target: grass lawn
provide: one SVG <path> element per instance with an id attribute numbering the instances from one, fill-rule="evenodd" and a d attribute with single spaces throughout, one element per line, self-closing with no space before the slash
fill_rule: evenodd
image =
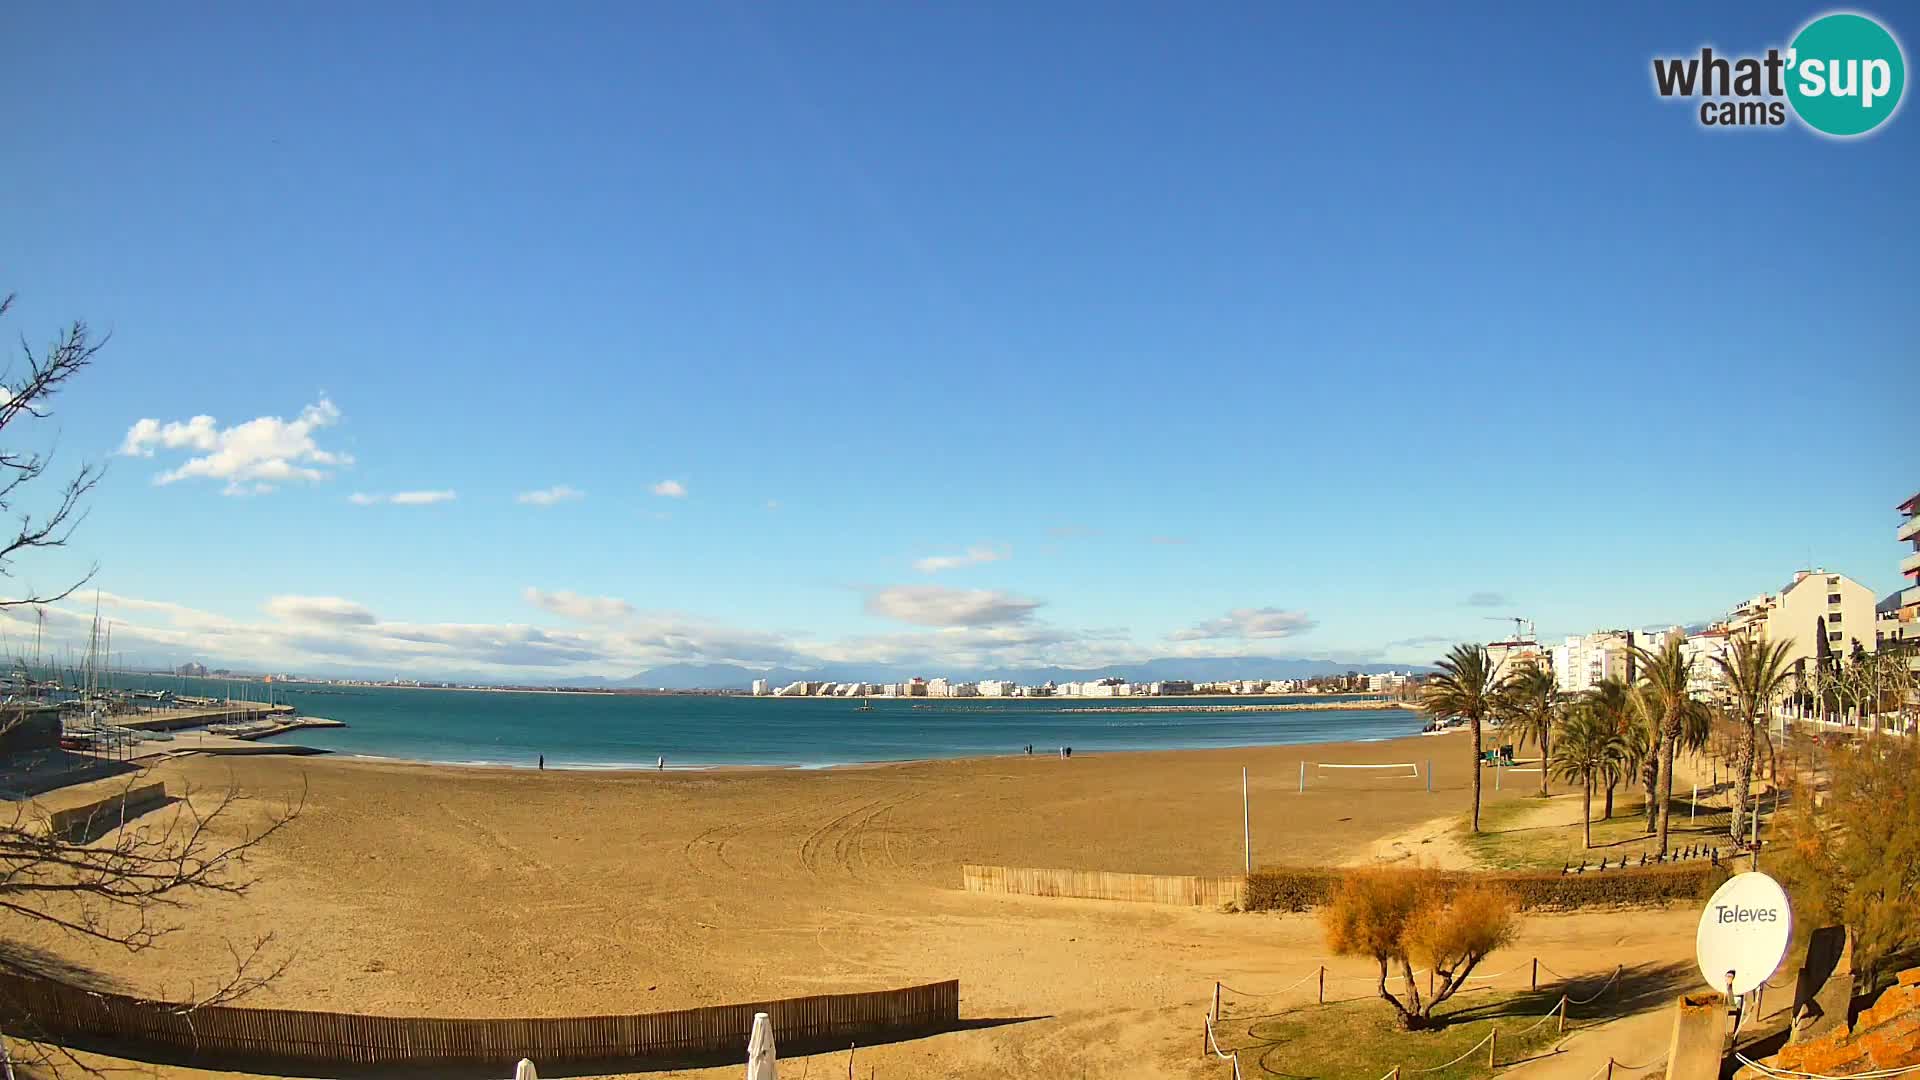
<path id="1" fill-rule="evenodd" d="M 1224 1050 L 1238 1050 L 1245 1077 L 1320 1078 L 1324 1080 L 1379 1080 L 1398 1064 L 1405 1073 L 1436 1067 L 1467 1052 L 1497 1027 L 1498 1063 L 1503 1067 L 1550 1052 L 1564 1037 L 1551 1019 L 1521 1034 L 1554 1007 L 1560 992 L 1544 988 L 1539 991 L 1466 990 L 1440 1006 L 1441 1028 L 1416 1032 L 1402 1031 L 1393 1008 L 1376 997 L 1292 1008 L 1270 1015 L 1228 1015 L 1216 1025 L 1216 1035 Z M 1464 1061 L 1424 1076 L 1428 1080 L 1480 1079 L 1489 1075 L 1487 1048 L 1482 1046 Z M 1565 1031 L 1598 1021 L 1581 1018 L 1577 1009 Z"/>
<path id="2" fill-rule="evenodd" d="M 1617 792 L 1613 819 L 1599 818 L 1604 803 L 1597 795 L 1594 801 L 1593 849 L 1584 849 L 1582 828 L 1578 821 L 1562 826 L 1541 826 L 1525 824 L 1542 810 L 1542 800 L 1533 798 L 1488 805 L 1482 811 L 1482 833 L 1473 836 L 1461 825 L 1463 846 L 1486 866 L 1495 869 L 1557 869 L 1564 865 L 1596 864 L 1603 858 L 1614 864 L 1624 857 L 1636 862 L 1642 854 L 1652 855 L 1657 849 L 1655 838 L 1644 832 L 1644 814 L 1639 792 Z M 1724 855 L 1731 846 L 1727 833 L 1729 814 L 1724 793 L 1710 797 L 1704 789 L 1697 809 L 1689 801 L 1690 792 L 1676 792 L 1670 825 L 1669 849 L 1683 849 L 1690 846 L 1719 847 Z M 1553 803 L 1563 805 L 1572 799 L 1572 814 L 1578 819 L 1578 796 L 1557 796 Z M 1763 814 L 1763 836 L 1770 814 Z"/>

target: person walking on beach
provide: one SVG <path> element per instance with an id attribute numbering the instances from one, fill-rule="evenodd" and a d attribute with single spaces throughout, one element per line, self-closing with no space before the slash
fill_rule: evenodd
<path id="1" fill-rule="evenodd" d="M 544 754 L 538 755 L 538 767 L 540 771 L 544 771 Z"/>
<path id="2" fill-rule="evenodd" d="M 663 755 L 658 758 L 657 767 L 657 771 L 664 771 L 664 757 Z"/>

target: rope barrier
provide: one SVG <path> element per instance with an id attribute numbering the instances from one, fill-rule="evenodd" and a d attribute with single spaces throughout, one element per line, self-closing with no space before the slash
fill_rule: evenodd
<path id="1" fill-rule="evenodd" d="M 1528 1027 L 1521 1030 L 1515 1034 L 1523 1035 L 1529 1033 L 1541 1026 L 1549 1019 L 1553 1019 L 1556 1013 L 1560 1013 L 1564 1019 L 1564 1009 L 1569 999 L 1563 994 L 1553 1007 L 1545 1014 Z"/>
<path id="2" fill-rule="evenodd" d="M 1207 1048 L 1217 1057 L 1230 1063 L 1232 1074 L 1232 1080 L 1243 1080 L 1238 1051 L 1222 1052 L 1217 1041 L 1213 1028 L 1212 1017 L 1208 1016 L 1205 1022 Z"/>
<path id="3" fill-rule="evenodd" d="M 1502 972 L 1488 975 L 1469 975 L 1464 981 L 1484 980 L 1489 981 L 1506 977 L 1530 965 L 1531 961 L 1527 964 L 1521 964 Z"/>
<path id="4" fill-rule="evenodd" d="M 1584 1005 L 1596 1000 L 1606 992 L 1618 979 L 1623 972 L 1623 966 L 1617 966 L 1614 972 L 1591 997 L 1583 999 L 1570 999 L 1570 1004 L 1577 1005 Z"/>
<path id="5" fill-rule="evenodd" d="M 1417 1074 L 1421 1074 L 1441 1071 L 1468 1058 L 1485 1046 L 1495 1037 L 1498 1031 L 1490 1030 L 1488 1035 L 1458 1057 L 1441 1065 L 1425 1069 L 1407 1070 Z"/>
<path id="6" fill-rule="evenodd" d="M 1624 965 L 1618 965 L 1591 995 L 1577 999 L 1563 992 L 1551 1008 L 1528 1026 L 1510 1034 L 1509 1038 L 1527 1035 L 1558 1015 L 1562 1032 L 1569 1018 L 1567 1011 L 1570 1006 L 1590 1004 L 1605 995 L 1624 974 Z M 1482 1039 L 1458 1057 L 1441 1065 L 1420 1069 L 1396 1067 L 1381 1080 L 1397 1080 L 1401 1073 L 1418 1075 L 1441 1071 L 1465 1060 L 1490 1044 L 1497 1046 L 1497 1039 L 1501 1032 L 1496 1026 Z M 1229 1052 L 1221 1050 L 1214 1027 L 1215 1016 L 1210 1008 L 1204 1015 L 1206 1048 L 1215 1056 L 1232 1064 L 1235 1080 L 1240 1080 L 1239 1050 Z M 1613 1070 L 1618 1069 L 1631 1073 L 1658 1066 L 1666 1059 L 1662 1058 L 1641 1066 L 1624 1066 L 1609 1058 L 1607 1064 L 1592 1076 L 1605 1075 L 1611 1079 Z M 1324 968 L 1320 967 L 1284 989 L 1263 995 L 1253 995 L 1216 983 L 1217 989 L 1253 997 L 1272 997 L 1296 988 L 1314 976 L 1323 974 Z M 1860 1074 L 1864 1080 L 1876 1080 L 1880 1076 L 1896 1076 L 1908 1072 L 1920 1071 L 1920 1065 L 1910 1069 L 1878 1074 Z M 1520 965 L 1503 972 L 1477 977 L 1482 979 L 1491 980 L 1514 974 L 1527 965 Z M 1830 1080 L 1808 1074 L 1780 1074 L 1773 1074 L 1791 1080 Z M 1567 982 L 1573 981 L 1543 964 L 1538 964 L 1540 968 Z M 1374 977 L 1366 977 L 1363 981 L 1376 982 Z M 1415 974 L 1425 973 L 1425 968 Z M 1490 1056 L 1498 1051 L 1489 1051 Z"/>
<path id="7" fill-rule="evenodd" d="M 1257 998 L 1266 997 L 1276 997 L 1291 991 L 1319 974 L 1322 969 L 1317 968 L 1288 986 L 1279 990 L 1262 993 L 1247 992 L 1227 985 L 1223 983 L 1219 984 L 1221 990 L 1230 992 L 1240 996 Z"/>

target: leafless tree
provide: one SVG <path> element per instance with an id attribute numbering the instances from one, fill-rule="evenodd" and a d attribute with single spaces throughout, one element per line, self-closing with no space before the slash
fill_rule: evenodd
<path id="1" fill-rule="evenodd" d="M 52 458 L 35 451 L 17 451 L 0 448 L 0 514 L 18 514 L 15 536 L 0 541 L 0 577 L 12 577 L 12 562 L 24 552 L 64 546 L 85 515 L 81 503 L 100 478 L 99 467 L 84 464 L 66 483 L 43 515 L 16 511 L 16 505 L 27 487 L 45 475 Z M 50 401 L 66 383 L 86 368 L 106 341 L 94 338 L 85 322 L 75 321 L 58 334 L 44 350 L 38 354 L 22 335 L 20 343 L 25 369 L 10 368 L 0 375 L 0 436 L 19 418 L 46 419 Z M 95 566 L 62 589 L 43 594 L 29 588 L 24 596 L 0 597 L 0 608 L 41 605 L 62 600 L 94 577 Z M 15 296 L 0 297 L 0 318 L 10 310 Z"/>
<path id="2" fill-rule="evenodd" d="M 31 924 L 138 954 L 154 948 L 177 929 L 171 917 L 195 896 L 244 895 L 256 881 L 246 867 L 248 854 L 296 818 L 305 802 L 305 791 L 251 823 L 236 820 L 250 799 L 231 782 L 223 792 L 175 792 L 171 805 L 151 814 L 126 818 L 127 796 L 148 774 L 143 770 L 124 776 L 117 798 L 109 795 L 92 820 L 57 822 L 34 803 L 23 800 L 0 812 L 0 980 L 46 976 L 30 958 L 33 950 L 12 946 L 18 932 Z M 17 528 L 11 540 L 0 529 L 0 578 L 13 578 L 15 561 L 38 550 L 64 547 L 85 515 L 84 500 L 100 478 L 99 468 L 86 464 L 45 501 L 51 506 L 39 513 L 20 508 L 50 467 L 49 455 L 0 448 L 0 513 L 16 516 Z M 38 353 L 22 338 L 23 365 L 0 374 L 0 435 L 16 421 L 46 419 L 52 397 L 90 364 L 106 340 L 94 338 L 85 322 L 75 321 Z M 174 1000 L 187 1011 L 233 1001 L 269 983 L 283 971 L 290 955 L 275 960 L 270 936 L 241 944 L 230 942 L 231 968 L 208 983 L 188 984 Z M 22 1063 L 96 1071 L 60 1046 L 36 1038 L 35 1024 L 0 993 L 0 1021 L 7 1023 L 7 1042 Z M 96 566 L 56 591 L 7 589 L 0 610 L 56 603 L 92 579 Z M 25 707 L 0 707 L 0 739 L 24 723 Z M 24 753 L 1 763 L 15 771 L 30 766 Z M 0 301 L 0 317 L 13 305 L 10 294 Z"/>

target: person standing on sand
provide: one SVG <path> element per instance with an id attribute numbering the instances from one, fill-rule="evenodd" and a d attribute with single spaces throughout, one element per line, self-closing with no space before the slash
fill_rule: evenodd
<path id="1" fill-rule="evenodd" d="M 658 758 L 657 767 L 657 771 L 664 771 L 664 757 L 663 755 Z"/>
<path id="2" fill-rule="evenodd" d="M 538 755 L 538 767 L 540 771 L 544 771 L 544 754 Z"/>

